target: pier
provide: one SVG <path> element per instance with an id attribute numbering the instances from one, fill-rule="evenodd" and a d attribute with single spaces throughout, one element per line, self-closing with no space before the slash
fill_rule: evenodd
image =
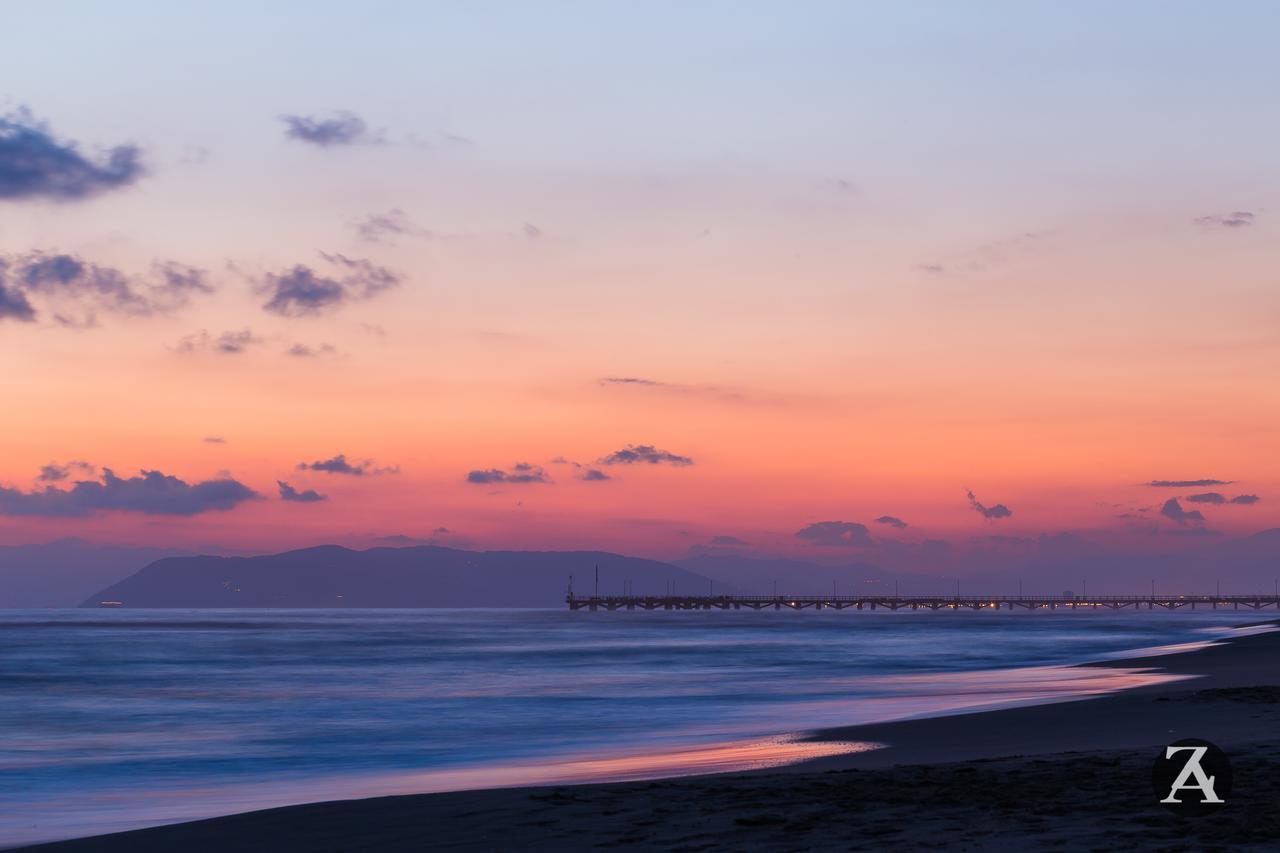
<path id="1" fill-rule="evenodd" d="M 932 611 L 1035 610 L 1156 610 L 1205 609 L 1262 610 L 1268 608 L 1280 610 L 1280 595 L 1082 596 L 911 596 L 857 595 L 808 596 L 693 595 L 595 595 L 580 598 L 571 592 L 565 598 L 570 611 L 667 610 L 824 610 L 928 610 Z"/>

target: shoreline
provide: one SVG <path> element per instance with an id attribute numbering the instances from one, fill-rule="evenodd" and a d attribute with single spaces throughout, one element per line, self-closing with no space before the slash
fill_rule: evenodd
<path id="1" fill-rule="evenodd" d="M 984 808 L 972 775 L 985 771 L 1021 779 L 1019 789 L 1076 788 L 1078 772 L 1105 776 L 1108 766 L 1128 782 L 1110 794 L 1113 801 L 1148 805 L 1151 784 L 1137 785 L 1160 746 L 1184 737 L 1202 737 L 1245 759 L 1280 759 L 1280 632 L 1267 632 L 1210 639 L 1209 645 L 1189 651 L 1086 663 L 1076 666 L 1142 669 L 1185 678 L 1081 699 L 818 730 L 802 739 L 814 743 L 877 742 L 882 749 L 818 757 L 782 767 L 648 781 L 500 788 L 312 803 L 18 848 L 73 853 L 186 849 L 186 853 L 242 847 L 287 851 L 461 849 L 562 849 L 600 845 L 741 849 L 788 837 L 788 846 L 849 848 L 870 826 L 881 842 L 907 843 L 924 825 L 957 819 L 942 812 L 911 810 L 943 792 L 945 801 L 961 811 Z M 796 838 L 831 822 L 809 825 L 789 815 L 830 808 L 833 793 L 842 797 L 861 789 L 857 804 L 890 798 L 877 811 L 858 808 L 839 813 L 852 836 Z M 1158 821 L 1173 816 L 1153 805 L 1146 817 Z M 910 819 L 893 830 L 890 812 Z M 1239 628 L 1277 624 L 1257 620 Z M 1095 810 L 1107 804 L 1086 796 Z M 1105 778 L 1096 795 L 1107 798 Z"/>

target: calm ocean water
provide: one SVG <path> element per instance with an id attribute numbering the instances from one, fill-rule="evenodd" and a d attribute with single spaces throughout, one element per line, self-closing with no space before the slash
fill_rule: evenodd
<path id="1" fill-rule="evenodd" d="M 806 749 L 776 736 L 828 726 L 1028 701 L 1051 701 L 1135 684 L 1133 673 L 1066 669 L 1065 663 L 1119 656 L 1128 650 L 1207 640 L 1247 618 L 1235 613 L 1018 614 L 925 613 L 570 613 L 562 611 L 65 611 L 0 611 L 0 843 L 59 838 L 310 800 L 545 781 L 625 778 L 747 766 L 800 756 Z"/>

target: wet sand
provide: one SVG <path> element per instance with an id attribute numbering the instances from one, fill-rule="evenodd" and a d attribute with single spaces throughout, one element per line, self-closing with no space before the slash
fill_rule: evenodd
<path id="1" fill-rule="evenodd" d="M 603 847 L 680 850 L 941 848 L 979 850 L 1076 849 L 1274 849 L 1280 841 L 1280 632 L 1245 637 L 1184 654 L 1118 661 L 1096 666 L 1141 667 L 1197 677 L 1073 702 L 825 730 L 813 739 L 881 742 L 881 750 L 833 756 L 768 771 L 643 782 L 489 790 L 352 800 L 289 807 L 26 848 L 71 853 L 254 851 L 570 850 Z M 1157 804 L 1150 782 L 1151 766 L 1161 746 L 1185 737 L 1204 737 L 1228 751 L 1235 769 L 1234 795 L 1221 813 L 1196 819 L 1176 817 Z"/>

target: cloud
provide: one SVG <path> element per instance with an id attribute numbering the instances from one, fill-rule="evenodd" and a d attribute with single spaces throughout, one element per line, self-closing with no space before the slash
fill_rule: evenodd
<path id="1" fill-rule="evenodd" d="M 587 468 L 579 475 L 579 479 L 589 482 L 594 482 L 607 481 L 613 479 L 606 473 L 596 468 Z"/>
<path id="2" fill-rule="evenodd" d="M 360 117 L 350 111 L 338 111 L 325 118 L 299 115 L 283 115 L 278 118 L 285 124 L 285 136 L 290 139 L 321 147 L 328 147 L 350 145 L 365 140 L 368 134 L 367 124 Z"/>
<path id="3" fill-rule="evenodd" d="M 735 536 L 727 535 L 717 535 L 712 538 L 709 544 L 713 546 L 743 547 L 751 545 L 750 543 Z"/>
<path id="4" fill-rule="evenodd" d="M 877 518 L 874 520 L 876 523 L 888 525 L 900 529 L 908 527 L 908 524 L 904 521 L 896 517 L 886 515 Z"/>
<path id="5" fill-rule="evenodd" d="M 353 301 L 367 300 L 400 283 L 402 279 L 397 273 L 363 259 L 352 259 L 340 254 L 321 253 L 322 258 L 337 269 L 332 275 L 321 274 L 306 265 L 299 264 L 287 271 L 276 274 L 268 274 L 257 284 L 256 289 L 269 298 L 262 308 L 268 312 L 287 317 L 301 317 L 315 315 Z"/>
<path id="6" fill-rule="evenodd" d="M 264 343 L 264 339 L 254 335 L 248 328 L 238 331 L 228 331 L 214 337 L 205 330 L 182 337 L 174 349 L 181 353 L 190 353 L 208 351 L 226 355 L 234 355 L 244 353 L 248 348 Z"/>
<path id="7" fill-rule="evenodd" d="M 139 149 L 133 145 L 121 145 L 107 150 L 97 163 L 78 152 L 75 142 L 57 140 L 44 123 L 36 120 L 28 110 L 21 109 L 0 117 L 0 199 L 48 199 L 58 201 L 76 201 L 132 184 L 144 174 Z"/>
<path id="8" fill-rule="evenodd" d="M 318 502 L 327 500 L 329 496 L 321 494 L 314 490 L 310 489 L 300 491 L 284 481 L 277 481 L 280 499 L 284 501 L 305 503 Z"/>
<path id="9" fill-rule="evenodd" d="M 169 261 L 153 263 L 149 276 L 132 276 L 111 267 L 99 265 L 67 253 L 33 252 L 0 258 L 0 317 L 10 313 L 20 319 L 31 320 L 36 315 L 27 296 L 43 299 L 54 305 L 74 305 L 83 312 L 78 318 L 56 313 L 54 319 L 66 326 L 94 326 L 97 311 L 136 316 L 166 314 L 187 306 L 194 294 L 208 294 L 214 291 L 202 270 Z"/>
<path id="10" fill-rule="evenodd" d="M 1184 510 L 1176 498 L 1170 498 L 1164 504 L 1159 513 L 1181 525 L 1185 525 L 1189 523 L 1202 523 L 1206 520 L 1204 516 L 1199 510 Z"/>
<path id="11" fill-rule="evenodd" d="M 290 356 L 300 358 L 314 358 L 326 355 L 331 355 L 337 352 L 336 347 L 330 344 L 324 343 L 314 346 L 298 343 L 294 343 L 284 353 Z"/>
<path id="12" fill-rule="evenodd" d="M 725 401 L 741 403 L 749 401 L 748 395 L 738 390 L 711 385 L 693 385 L 668 382 L 633 376 L 606 376 L 598 380 L 599 385 L 606 387 L 611 386 L 624 388 L 643 389 L 685 396 L 717 398 Z"/>
<path id="13" fill-rule="evenodd" d="M 815 545 L 826 547 L 862 547 L 874 544 L 865 525 L 858 523 L 839 521 L 825 521 L 811 524 L 795 533 L 795 537 Z"/>
<path id="14" fill-rule="evenodd" d="M 88 473 L 92 473 L 95 469 L 92 464 L 78 460 L 74 460 L 63 465 L 52 463 L 42 466 L 37 480 L 41 482 L 59 482 L 67 479 L 74 469 Z"/>
<path id="15" fill-rule="evenodd" d="M 434 236 L 433 232 L 412 222 L 404 211 L 398 208 L 394 208 L 386 212 L 370 214 L 352 226 L 360 239 L 372 243 L 391 243 L 400 236 L 430 238 Z"/>
<path id="16" fill-rule="evenodd" d="M 695 464 L 693 459 L 664 450 L 659 449 L 652 445 L 628 445 L 624 448 L 614 452 L 600 459 L 600 463 L 605 465 L 632 464 L 646 463 L 653 465 L 665 463 L 677 466 L 687 466 Z"/>
<path id="17" fill-rule="evenodd" d="M 533 224 L 525 222 L 522 228 L 522 232 L 525 237 L 529 239 L 534 240 L 541 238 L 544 234 L 543 230 Z"/>
<path id="18" fill-rule="evenodd" d="M 363 460 L 355 464 L 350 463 L 344 454 L 339 454 L 329 459 L 298 463 L 297 469 L 327 473 L 354 476 L 375 475 L 387 473 L 398 473 L 399 468 L 395 466 L 377 468 L 371 460 Z"/>
<path id="19" fill-rule="evenodd" d="M 494 469 L 472 470 L 466 475 L 466 482 L 473 484 L 495 484 L 499 483 L 528 484 L 547 483 L 551 482 L 543 468 L 524 462 L 514 464 L 509 472 L 501 469 Z"/>
<path id="20" fill-rule="evenodd" d="M 1013 514 L 1011 510 L 1003 504 L 997 504 L 989 507 L 979 502 L 973 493 L 970 489 L 967 493 L 968 500 L 973 509 L 981 514 L 986 518 L 992 520 L 996 520 L 1009 517 Z"/>
<path id="21" fill-rule="evenodd" d="M 1229 481 L 1217 479 L 1198 479 L 1194 480 L 1154 480 L 1150 481 L 1145 484 L 1152 487 L 1165 488 L 1191 488 L 1215 486 L 1228 485 L 1235 481 Z"/>
<path id="22" fill-rule="evenodd" d="M 1224 494 L 1214 492 L 1191 495 L 1185 498 L 1188 502 L 1217 505 L 1231 504 L 1236 505 L 1250 505 L 1258 502 L 1260 498 L 1256 495 L 1244 494 L 1228 499 Z"/>
<path id="23" fill-rule="evenodd" d="M 218 436 L 206 436 L 201 440 L 206 443 L 221 445 L 226 443 L 226 439 Z"/>
<path id="24" fill-rule="evenodd" d="M 8 287 L 5 283 L 3 275 L 3 266 L 0 264 L 0 320 L 7 319 L 13 319 L 23 322 L 33 322 L 36 317 L 36 312 L 25 294 L 15 288 Z"/>
<path id="25" fill-rule="evenodd" d="M 636 385 L 640 386 L 661 387 L 667 386 L 669 384 L 648 379 L 636 377 L 605 377 L 600 380 L 601 384 Z"/>
<path id="26" fill-rule="evenodd" d="M 1201 226 L 1214 227 L 1222 227 L 1232 229 L 1252 226 L 1255 222 L 1256 218 L 1254 213 L 1247 211 L 1235 211 L 1230 213 L 1214 214 L 1198 217 L 1193 220 L 1194 224 Z"/>
<path id="27" fill-rule="evenodd" d="M 29 492 L 0 487 L 0 514 L 13 516 L 84 517 L 98 511 L 134 512 L 149 515 L 191 516 L 210 511 L 226 511 L 260 495 L 233 478 L 224 477 L 193 483 L 155 471 L 141 470 L 141 476 L 121 478 L 105 467 L 100 480 L 77 481 L 69 490 L 50 486 Z"/>

